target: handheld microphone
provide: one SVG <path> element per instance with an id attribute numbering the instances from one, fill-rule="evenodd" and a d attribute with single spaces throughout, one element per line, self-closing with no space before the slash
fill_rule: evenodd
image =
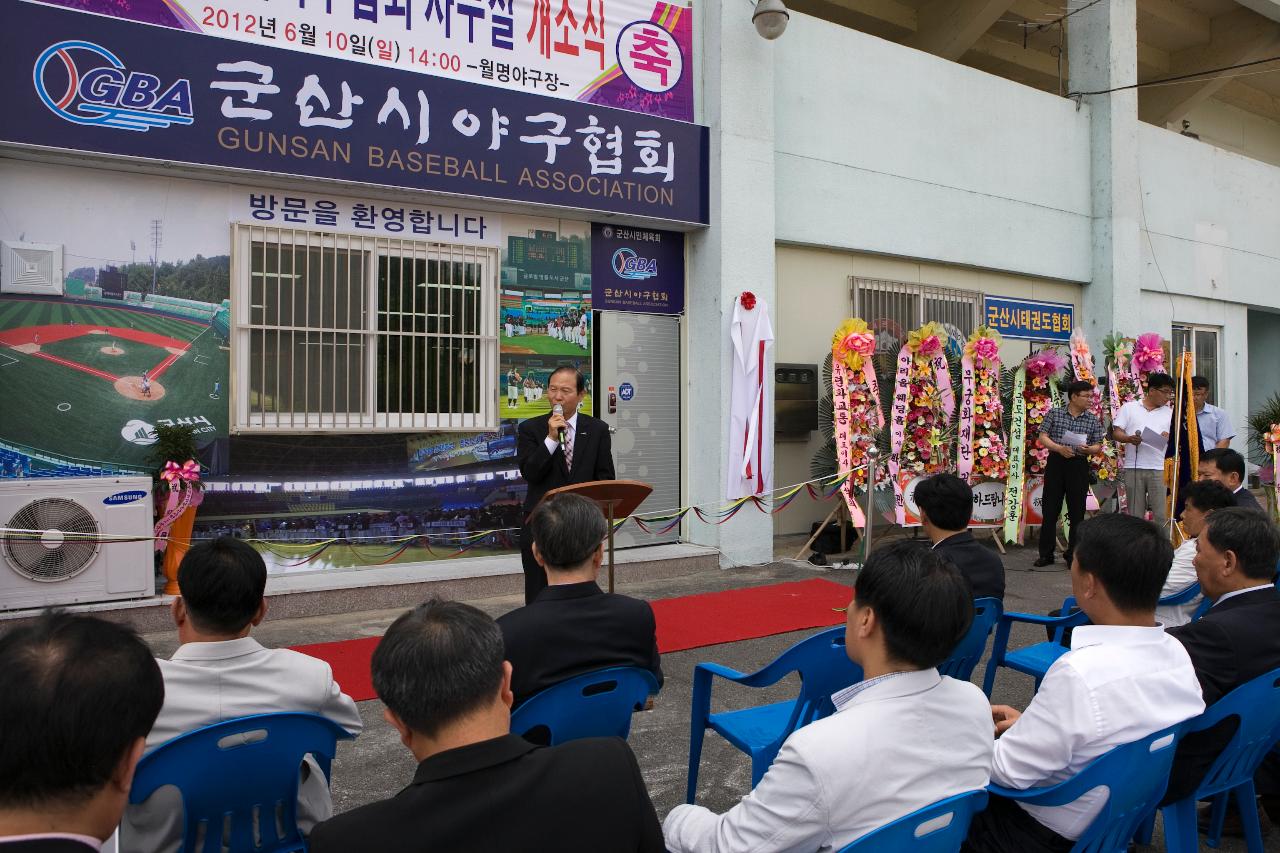
<path id="1" fill-rule="evenodd" d="M 566 441 L 566 431 L 564 427 L 558 429 L 559 435 L 559 441 L 562 451 L 565 447 Z M 560 404 L 555 404 L 553 408 L 553 414 L 558 415 L 563 417 L 564 413 L 564 407 Z"/>

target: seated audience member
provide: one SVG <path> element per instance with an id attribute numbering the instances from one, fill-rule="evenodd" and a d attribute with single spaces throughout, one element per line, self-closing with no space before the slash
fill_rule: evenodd
<path id="1" fill-rule="evenodd" d="M 596 503 L 575 494 L 559 494 L 539 504 L 529 520 L 535 560 L 546 570 L 548 584 L 531 603 L 498 617 L 508 660 L 513 666 L 512 686 L 516 707 L 543 689 L 577 675 L 612 666 L 635 666 L 651 670 L 661 686 L 663 679 L 656 642 L 654 614 L 648 602 L 617 594 L 603 593 L 596 581 L 603 557 L 607 521 Z"/>
<path id="2" fill-rule="evenodd" d="M 954 475 L 945 473 L 932 476 L 920 482 L 915 491 L 915 501 L 919 508 L 922 527 L 937 552 L 955 565 L 970 584 L 974 598 L 991 597 L 1003 600 L 1005 585 L 1005 572 L 1002 561 L 997 553 L 979 543 L 968 529 L 973 507 L 973 490 L 965 481 Z"/>
<path id="3" fill-rule="evenodd" d="M 267 573 L 261 554 L 249 544 L 229 536 L 195 544 L 185 555 L 177 571 L 181 594 L 170 606 L 181 644 L 170 659 L 158 661 L 165 683 L 165 703 L 147 739 L 148 751 L 180 735 L 211 724 L 255 714 L 282 712 L 306 712 L 324 715 L 355 735 L 364 727 L 353 700 L 335 683 L 329 663 L 288 649 L 266 649 L 249 635 L 265 617 L 267 608 L 264 595 Z M 146 801 L 128 808 L 120 835 L 130 851 L 177 850 L 182 836 L 182 815 L 177 789 L 161 789 Z M 318 764 L 309 755 L 300 769 L 297 822 L 304 833 L 333 813 L 328 783 Z"/>
<path id="4" fill-rule="evenodd" d="M 1207 706 L 1213 704 L 1235 688 L 1280 666 L 1280 596 L 1273 584 L 1280 547 L 1280 535 L 1264 514 L 1241 508 L 1230 508 L 1213 512 L 1197 541 L 1195 568 L 1204 593 L 1216 603 L 1199 621 L 1171 629 L 1167 632 L 1184 646 L 1195 668 Z M 1235 720 L 1225 720 L 1219 727 L 1185 736 L 1178 748 L 1165 801 L 1172 802 L 1190 796 L 1236 729 Z M 1280 819 L 1280 798 L 1271 797 L 1268 812 Z"/>
<path id="5" fill-rule="evenodd" d="M 1020 790 L 1051 785 L 1072 777 L 1094 759 L 1117 746 L 1128 743 L 1202 713 L 1204 705 L 1194 669 L 1184 647 L 1155 622 L 1154 611 L 1173 554 L 1169 541 L 1153 523 L 1129 515 L 1101 514 L 1082 523 L 1071 569 L 1072 592 L 1092 623 L 1074 629 L 1070 650 L 1051 666 L 1029 707 L 1021 713 L 1005 705 L 992 706 L 997 735 L 991 777 L 996 784 Z M 1030 806 L 993 795 L 986 810 L 975 817 L 963 850 L 975 853 L 1036 853 L 1040 851 L 1068 851 L 1105 805 L 1105 792 L 1090 792 L 1068 805 L 1058 807 Z"/>
<path id="6" fill-rule="evenodd" d="M 11 630 L 0 638 L 0 671 L 3 675 L 0 702 L 0 850 L 13 853 L 91 853 L 114 833 L 127 802 L 136 765 L 143 754 L 145 738 L 164 700 L 164 684 L 151 651 L 131 630 L 99 619 L 48 611 L 29 624 Z"/>
<path id="7" fill-rule="evenodd" d="M 1180 518 L 1182 529 L 1188 538 L 1175 551 L 1171 567 L 1161 592 L 1161 598 L 1177 594 L 1198 581 L 1197 573 L 1193 563 L 1197 550 L 1197 540 L 1209 516 L 1219 510 L 1236 507 L 1235 497 L 1228 488 L 1213 479 L 1189 483 L 1184 490 L 1184 509 Z M 1201 603 L 1203 594 L 1182 605 L 1161 605 L 1156 608 L 1156 620 L 1168 628 L 1188 623 Z"/>
<path id="8" fill-rule="evenodd" d="M 791 733 L 760 783 L 732 809 L 720 815 L 696 805 L 677 805 L 663 825 L 667 848 L 674 853 L 710 853 L 838 850 L 879 827 L 946 797 L 986 787 L 993 740 L 989 707 L 982 692 L 972 684 L 940 676 L 935 667 L 949 656 L 974 619 L 970 587 L 952 565 L 918 543 L 899 542 L 876 549 L 858 576 L 846 618 L 847 656 L 862 667 L 866 679 L 832 696 L 837 712 Z"/>
<path id="9" fill-rule="evenodd" d="M 628 745 L 619 738 L 588 738 L 542 748 L 509 733 L 512 668 L 503 658 L 503 636 L 491 617 L 464 603 L 431 600 L 397 618 L 376 648 L 371 665 L 374 688 L 386 706 L 384 716 L 419 763 L 412 782 L 394 797 L 343 813 L 316 827 L 309 842 L 312 853 L 435 851 L 442 853 L 496 853 L 540 849 L 569 853 L 658 853 L 663 850 L 661 830 L 637 763 Z"/>
<path id="10" fill-rule="evenodd" d="M 1201 480 L 1217 480 L 1233 492 L 1237 506 L 1262 512 L 1262 508 L 1257 499 L 1245 486 L 1245 461 L 1243 456 L 1238 452 L 1229 448 L 1216 448 L 1199 454 L 1197 478 Z"/>

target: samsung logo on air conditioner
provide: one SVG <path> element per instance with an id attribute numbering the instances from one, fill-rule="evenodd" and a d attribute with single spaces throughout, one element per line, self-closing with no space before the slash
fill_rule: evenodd
<path id="1" fill-rule="evenodd" d="M 103 499 L 103 503 L 107 505 L 118 505 L 131 503 L 145 498 L 147 494 L 145 491 L 136 490 L 134 491 L 122 491 L 111 495 Z"/>

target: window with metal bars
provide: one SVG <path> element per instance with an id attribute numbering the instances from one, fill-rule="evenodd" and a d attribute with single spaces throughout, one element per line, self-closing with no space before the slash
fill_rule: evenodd
<path id="1" fill-rule="evenodd" d="M 233 428 L 239 432 L 324 432 L 450 430 L 469 431 L 496 428 L 498 256 L 495 249 L 375 236 L 333 234 L 235 223 L 233 227 L 232 388 Z"/>
<path id="2" fill-rule="evenodd" d="M 943 324 L 954 337 L 959 332 L 959 341 L 963 343 L 979 324 L 983 297 L 982 293 L 922 284 L 851 277 L 852 316 L 864 318 L 876 333 L 878 351 L 895 353 L 906 340 L 907 333 L 927 322 L 937 321 Z"/>

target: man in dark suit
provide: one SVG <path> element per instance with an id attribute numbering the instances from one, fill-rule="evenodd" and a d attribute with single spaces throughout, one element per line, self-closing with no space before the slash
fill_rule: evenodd
<path id="1" fill-rule="evenodd" d="M 512 688 L 516 707 L 543 689 L 580 674 L 612 666 L 636 666 L 652 670 L 660 686 L 663 679 L 656 641 L 654 613 L 647 602 L 621 595 L 604 593 L 596 582 L 607 534 L 607 521 L 596 504 L 577 495 L 560 494 L 538 505 L 529 521 L 535 558 L 545 570 L 550 584 L 530 603 L 498 618 L 504 639 L 506 658 L 513 666 Z"/>
<path id="2" fill-rule="evenodd" d="M 532 540 L 527 521 L 529 514 L 549 490 L 572 484 L 615 479 L 609 432 L 606 423 L 577 411 L 585 391 L 585 378 L 579 370 L 570 366 L 560 366 L 549 376 L 546 396 L 553 410 L 549 414 L 525 420 L 518 427 L 517 456 L 520 472 L 528 487 L 523 509 L 525 521 L 521 531 L 521 548 L 525 582 L 525 602 L 530 603 L 547 584 L 546 574 L 533 556 Z M 563 414 L 555 414 L 555 406 L 561 406 Z"/>
<path id="3" fill-rule="evenodd" d="M 1206 705 L 1211 705 L 1244 683 L 1280 667 L 1280 596 L 1273 584 L 1280 547 L 1280 535 L 1273 524 L 1261 513 L 1238 507 L 1215 511 L 1208 519 L 1204 530 L 1197 538 L 1196 573 L 1205 595 L 1216 603 L 1200 620 L 1168 630 L 1186 649 L 1195 668 Z M 1178 747 L 1165 802 L 1174 802 L 1191 794 L 1236 729 L 1235 720 L 1226 720 L 1219 727 L 1185 736 Z"/>
<path id="4" fill-rule="evenodd" d="M 1229 448 L 1216 448 L 1199 454 L 1197 480 L 1216 480 L 1232 491 L 1238 507 L 1264 512 L 1257 499 L 1245 486 L 1245 460 L 1239 452 Z"/>
<path id="5" fill-rule="evenodd" d="M 969 582 L 975 598 L 992 597 L 1003 600 L 1005 585 L 1005 570 L 1001 559 L 997 553 L 979 543 L 968 529 L 972 514 L 973 491 L 965 481 L 954 475 L 944 473 L 932 476 L 918 483 L 914 493 L 915 502 L 919 508 L 922 528 L 933 544 L 933 548 L 954 564 Z"/>
<path id="6" fill-rule="evenodd" d="M 589 738 L 541 748 L 509 733 L 512 666 L 503 659 L 502 633 L 490 617 L 465 603 L 432 600 L 398 617 L 377 646 L 371 664 L 373 686 L 386 706 L 384 716 L 419 762 L 413 781 L 396 796 L 346 812 L 316 826 L 308 844 L 313 853 L 346 853 L 363 849 L 383 853 L 506 853 L 523 850 L 554 850 L 560 853 L 655 853 L 664 850 L 660 827 L 635 758 L 626 742 L 617 738 Z"/>
<path id="7" fill-rule="evenodd" d="M 165 684 L 150 650 L 132 630 L 92 617 L 50 612 L 0 637 L 0 669 L 5 683 L 0 692 L 0 719 L 4 724 L 0 742 L 0 849 L 8 853 L 87 853 L 98 850 L 119 824 L 147 736 L 163 704 Z"/>

